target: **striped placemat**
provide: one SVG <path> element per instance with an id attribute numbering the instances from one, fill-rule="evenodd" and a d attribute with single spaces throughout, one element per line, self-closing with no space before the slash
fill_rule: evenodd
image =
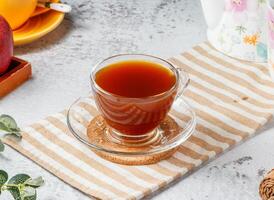
<path id="1" fill-rule="evenodd" d="M 198 123 L 195 134 L 186 142 L 180 148 L 171 158 L 154 165 L 142 166 L 125 166 L 112 163 L 99 157 L 78 141 L 71 135 L 66 124 L 66 111 L 56 114 L 23 129 L 23 139 L 19 143 L 9 140 L 5 142 L 72 186 L 91 196 L 103 199 L 140 199 L 164 186 L 210 159 L 244 139 L 252 135 L 271 118 L 274 107 L 274 84 L 270 79 L 266 64 L 256 64 L 237 60 L 223 55 L 215 50 L 207 43 L 203 43 L 182 54 L 168 59 L 175 65 L 184 69 L 190 74 L 191 82 L 189 87 L 185 94 L 186 99 L 196 111 Z"/>

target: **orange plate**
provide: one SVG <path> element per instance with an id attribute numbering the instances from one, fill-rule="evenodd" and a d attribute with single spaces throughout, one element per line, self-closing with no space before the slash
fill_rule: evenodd
<path id="1" fill-rule="evenodd" d="M 64 13 L 59 12 L 51 10 L 43 14 L 41 14 L 31 18 L 23 25 L 20 28 L 13 31 L 14 43 L 15 46 L 26 44 L 38 39 L 42 37 L 56 28 L 62 21 L 64 17 Z"/>

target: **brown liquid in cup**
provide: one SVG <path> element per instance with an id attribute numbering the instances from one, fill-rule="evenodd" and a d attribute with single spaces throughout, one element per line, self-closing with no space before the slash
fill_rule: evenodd
<path id="1" fill-rule="evenodd" d="M 156 128 L 165 117 L 167 113 L 170 109 L 175 97 L 177 91 L 177 87 L 173 92 L 164 95 L 158 95 L 167 92 L 176 85 L 176 76 L 172 71 L 159 64 L 145 61 L 130 60 L 111 64 L 99 70 L 95 75 L 95 82 L 104 90 L 114 95 L 109 95 L 95 91 L 95 98 L 97 105 L 109 126 L 124 134 L 131 135 L 141 135 L 149 132 Z M 148 98 L 156 95 L 160 96 L 152 98 Z"/>

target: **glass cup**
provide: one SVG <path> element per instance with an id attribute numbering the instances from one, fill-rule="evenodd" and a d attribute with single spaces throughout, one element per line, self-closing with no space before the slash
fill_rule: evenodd
<path id="1" fill-rule="evenodd" d="M 160 132 L 159 124 L 163 121 L 170 109 L 175 99 L 182 95 L 189 82 L 189 76 L 181 69 L 177 68 L 167 61 L 163 59 L 153 56 L 141 54 L 120 54 L 107 58 L 95 66 L 91 74 L 91 83 L 92 91 L 98 110 L 100 111 L 108 126 L 107 133 L 110 139 L 117 143 L 134 145 L 146 144 L 153 142 L 159 136 Z M 146 61 L 156 63 L 172 71 L 176 78 L 176 83 L 167 91 L 156 95 L 140 98 L 135 98 L 120 96 L 116 94 L 110 93 L 102 88 L 96 83 L 95 78 L 97 72 L 111 64 L 121 61 L 130 61 L 128 60 L 141 61 Z"/>

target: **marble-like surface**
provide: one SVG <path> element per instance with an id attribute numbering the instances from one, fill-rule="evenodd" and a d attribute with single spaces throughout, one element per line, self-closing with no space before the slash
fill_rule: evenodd
<path id="1" fill-rule="evenodd" d="M 89 91 L 89 73 L 96 62 L 113 54 L 135 52 L 153 54 L 166 58 L 177 54 L 206 39 L 205 33 L 206 27 L 203 17 L 199 0 L 82 0 L 68 0 L 65 1 L 73 6 L 72 14 L 67 15 L 64 21 L 56 30 L 40 40 L 25 46 L 15 48 L 15 55 L 23 58 L 31 62 L 33 67 L 33 79 L 29 81 L 11 94 L 0 100 L 0 113 L 6 113 L 14 116 L 21 126 L 29 124 L 50 114 L 61 110 L 66 107 L 78 97 L 87 95 Z M 264 174 L 274 166 L 273 135 L 274 123 L 270 123 L 261 134 L 221 156 L 182 180 L 148 198 L 160 200 L 175 200 L 179 199 L 190 200 L 217 200 L 221 199 L 232 200 L 252 200 L 259 199 L 258 192 L 258 185 Z M 0 167 L 6 170 L 12 175 L 19 172 L 29 173 L 33 176 L 43 175 L 47 183 L 38 191 L 38 199 L 45 200 L 82 200 L 89 199 L 80 192 L 67 185 L 43 169 L 13 150 L 7 147 L 6 151 L 0 156 Z M 2 195 L 0 199 L 7 200 L 11 198 L 7 195 Z"/>

